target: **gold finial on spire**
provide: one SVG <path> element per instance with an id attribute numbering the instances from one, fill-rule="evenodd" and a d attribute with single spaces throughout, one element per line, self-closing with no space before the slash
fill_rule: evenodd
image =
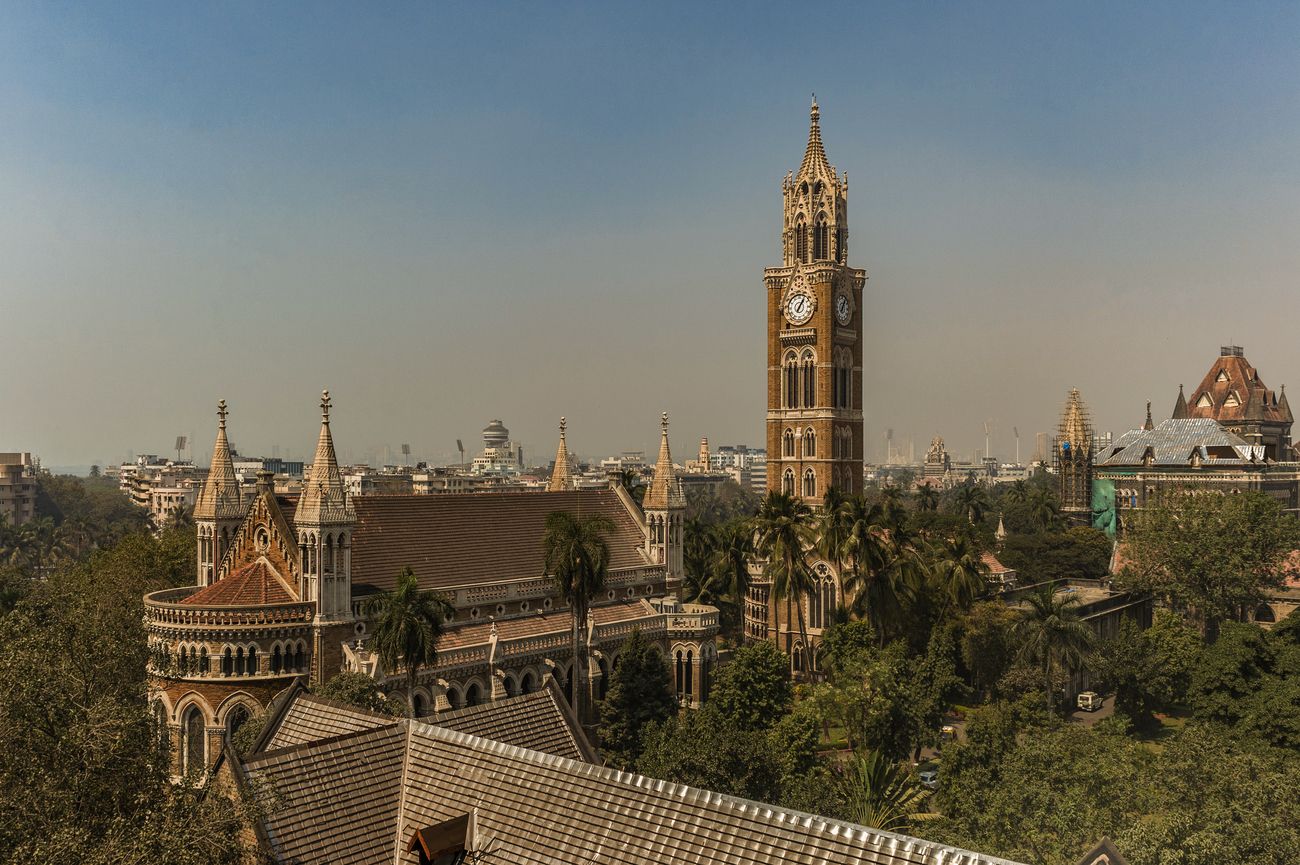
<path id="1" fill-rule="evenodd" d="M 323 389 L 320 406 L 322 410 L 322 422 L 328 426 L 329 421 L 329 411 L 332 404 L 328 389 Z"/>
<path id="2" fill-rule="evenodd" d="M 217 414 L 219 418 L 219 429 L 224 430 L 226 429 L 226 420 L 228 413 L 227 404 L 225 399 L 219 400 Z"/>
<path id="3" fill-rule="evenodd" d="M 560 436 L 563 441 L 566 435 L 567 419 L 563 415 L 560 419 L 559 429 L 560 433 Z"/>
<path id="4" fill-rule="evenodd" d="M 661 413 L 661 426 L 662 434 L 666 436 L 668 427 L 668 414 L 666 411 Z"/>

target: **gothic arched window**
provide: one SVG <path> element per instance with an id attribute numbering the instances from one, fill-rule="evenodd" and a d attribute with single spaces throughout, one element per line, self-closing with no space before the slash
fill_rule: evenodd
<path id="1" fill-rule="evenodd" d="M 801 263 L 807 263 L 808 259 L 807 228 L 801 215 L 795 225 L 795 259 Z"/>
<path id="2" fill-rule="evenodd" d="M 787 495 L 794 495 L 795 489 L 794 473 L 792 469 L 786 469 L 783 475 L 782 482 L 782 492 Z"/>
<path id="3" fill-rule="evenodd" d="M 787 428 L 783 435 L 783 455 L 786 457 L 793 457 L 795 454 L 795 437 L 792 429 Z"/>
<path id="4" fill-rule="evenodd" d="M 785 355 L 784 368 L 784 407 L 789 408 L 799 408 L 798 361 L 792 350 Z"/>
<path id="5" fill-rule="evenodd" d="M 813 258 L 818 261 L 830 258 L 829 247 L 829 228 L 825 214 L 819 214 L 814 225 L 814 241 Z"/>
<path id="6" fill-rule="evenodd" d="M 815 406 L 815 358 L 811 350 L 805 350 L 801 358 L 802 380 L 803 406 L 809 408 Z"/>
<path id="7" fill-rule="evenodd" d="M 803 480 L 803 490 L 802 495 L 806 498 L 812 498 L 816 496 L 816 483 L 814 471 L 810 468 L 804 471 Z"/>
<path id="8" fill-rule="evenodd" d="M 182 727 L 184 741 L 182 751 L 184 759 L 183 772 L 187 774 L 202 772 L 206 767 L 206 739 L 204 719 L 201 710 L 196 706 L 191 706 L 186 712 Z"/>
<path id="9" fill-rule="evenodd" d="M 810 427 L 803 432 L 803 456 L 807 458 L 816 456 L 816 437 L 813 429 Z"/>

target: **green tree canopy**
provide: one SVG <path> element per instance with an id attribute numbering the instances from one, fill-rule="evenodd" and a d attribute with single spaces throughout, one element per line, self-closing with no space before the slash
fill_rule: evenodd
<path id="1" fill-rule="evenodd" d="M 1236 495 L 1167 495 L 1164 500 L 1136 514 L 1130 524 L 1125 555 L 1127 562 L 1116 580 L 1127 587 L 1155 593 L 1172 608 L 1186 613 L 1199 625 L 1206 640 L 1213 640 L 1219 624 L 1263 603 L 1267 590 L 1282 585 L 1289 555 L 1300 546 L 1300 523 L 1267 494 L 1249 492 Z"/>
<path id="2" fill-rule="evenodd" d="M 633 767 L 640 756 L 644 731 L 648 725 L 667 721 L 678 709 L 672 690 L 668 668 L 664 658 L 637 628 L 624 643 L 619 652 L 617 665 L 612 672 L 607 696 L 600 706 L 601 723 L 599 731 L 602 754 L 607 764 L 625 769 Z"/>
<path id="3" fill-rule="evenodd" d="M 788 657 L 771 643 L 765 641 L 745 645 L 735 650 L 730 662 L 719 669 L 707 703 L 718 713 L 739 730 L 761 730 L 773 725 L 790 710 L 793 694 L 790 678 Z"/>

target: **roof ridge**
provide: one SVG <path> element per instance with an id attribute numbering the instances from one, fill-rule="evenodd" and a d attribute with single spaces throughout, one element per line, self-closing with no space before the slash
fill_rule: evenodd
<path id="1" fill-rule="evenodd" d="M 908 850 L 924 847 L 944 850 L 965 857 L 970 865 L 1019 865 L 1010 860 L 989 856 L 940 843 L 865 826 L 834 818 L 800 811 L 675 782 L 661 780 L 609 767 L 591 764 L 515 746 L 418 721 L 409 722 L 412 735 L 417 732 L 454 745 L 476 748 L 507 757 L 632 785 L 643 790 L 653 790 L 670 796 L 685 797 L 725 806 L 746 815 L 772 817 L 784 824 L 803 824 L 810 828 L 817 825 L 833 835 L 844 834 L 858 841 Z M 404 806 L 399 813 L 399 827 L 404 811 Z"/>
<path id="2" fill-rule="evenodd" d="M 313 740 L 286 747 L 265 751 L 242 758 L 243 764 L 252 768 L 253 764 L 267 761 L 271 758 L 284 756 L 299 751 L 305 751 L 327 745 L 333 745 L 348 739 L 367 736 L 387 731 L 406 722 L 406 719 L 394 718 L 391 723 L 386 724 Z"/>

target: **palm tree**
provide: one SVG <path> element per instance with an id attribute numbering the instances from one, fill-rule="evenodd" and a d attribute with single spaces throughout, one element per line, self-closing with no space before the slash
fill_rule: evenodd
<path id="1" fill-rule="evenodd" d="M 937 511 L 939 504 L 939 496 L 937 491 L 933 487 L 931 483 L 927 482 L 918 488 L 917 495 L 917 504 L 920 510 L 925 511 Z"/>
<path id="2" fill-rule="evenodd" d="M 1012 481 L 1011 485 L 1006 490 L 1002 495 L 1010 504 L 1017 505 L 1022 505 L 1029 500 L 1029 485 L 1023 481 Z"/>
<path id="3" fill-rule="evenodd" d="M 717 527 L 714 532 L 714 542 L 709 564 L 712 585 L 724 612 L 731 621 L 738 623 L 750 585 L 750 561 L 755 554 L 754 541 L 754 529 L 750 520 L 738 518 Z"/>
<path id="4" fill-rule="evenodd" d="M 1094 631 L 1082 618 L 1079 612 L 1079 599 L 1075 595 L 1057 591 L 1053 585 L 1046 584 L 1024 597 L 1022 606 L 1018 608 L 1013 633 L 1020 646 L 1017 659 L 1041 663 L 1043 672 L 1048 712 L 1053 709 L 1052 673 L 1054 668 L 1060 667 L 1071 673 L 1079 668 L 1091 652 L 1095 642 Z"/>
<path id="5" fill-rule="evenodd" d="M 574 665 L 571 681 L 576 713 L 583 723 L 590 723 L 591 715 L 587 691 L 587 637 L 590 603 L 603 589 L 609 561 L 609 551 L 605 536 L 614 529 L 613 523 L 601 513 L 580 518 L 562 510 L 547 515 L 543 539 L 545 571 L 553 576 L 557 590 L 569 605 L 572 616 L 572 649 Z"/>
<path id="6" fill-rule="evenodd" d="M 1045 531 L 1049 530 L 1059 523 L 1060 515 L 1060 510 L 1055 496 L 1048 490 L 1042 487 L 1036 487 L 1029 495 L 1027 501 L 1030 518 L 1039 529 Z"/>
<path id="7" fill-rule="evenodd" d="M 969 522 L 974 525 L 982 522 L 990 507 L 990 503 L 986 492 L 981 485 L 968 481 L 957 489 L 954 498 L 954 506 L 961 513 L 966 516 Z"/>
<path id="8" fill-rule="evenodd" d="M 793 599 L 803 648 L 802 670 L 811 670 L 811 655 L 802 603 L 812 589 L 812 575 L 806 560 L 805 551 L 812 548 L 815 541 L 812 510 L 803 500 L 778 491 L 771 491 L 763 501 L 755 521 L 757 551 L 767 560 L 768 573 L 772 582 L 772 598 L 777 601 Z"/>
<path id="9" fill-rule="evenodd" d="M 849 498 L 836 487 L 831 486 L 827 491 L 823 500 L 823 507 L 818 524 L 817 553 L 834 563 L 836 576 L 842 580 L 844 549 L 848 536 L 852 514 L 848 506 Z"/>
<path id="10" fill-rule="evenodd" d="M 987 569 L 978 550 L 969 538 L 963 536 L 946 540 L 935 546 L 932 569 L 932 574 L 940 591 L 947 601 L 961 610 L 967 610 L 975 599 L 984 593 L 987 587 L 985 576 Z"/>
<path id="11" fill-rule="evenodd" d="M 683 525 L 683 565 L 686 579 L 702 586 L 709 581 L 708 567 L 714 540 L 708 526 L 697 518 L 687 518 Z"/>
<path id="12" fill-rule="evenodd" d="M 884 831 L 905 832 L 917 821 L 932 818 L 936 815 L 923 811 L 924 805 L 931 792 L 917 782 L 897 764 L 888 761 L 880 751 L 869 751 L 855 756 L 838 771 L 837 787 L 846 811 L 845 815 L 850 821 Z"/>
<path id="13" fill-rule="evenodd" d="M 903 503 L 903 490 L 897 485 L 890 484 L 882 487 L 880 502 L 885 523 L 891 528 L 903 525 L 906 515 L 906 510 Z"/>
<path id="14" fill-rule="evenodd" d="M 622 468 L 619 473 L 618 482 L 629 494 L 638 505 L 642 504 L 646 492 L 646 488 L 639 473 L 629 468 Z"/>
<path id="15" fill-rule="evenodd" d="M 447 600 L 434 591 L 420 591 L 418 579 L 410 567 L 405 567 L 399 575 L 395 589 L 370 599 L 365 608 L 367 617 L 373 621 L 371 641 L 385 670 L 396 672 L 404 663 L 409 711 L 414 714 L 414 692 L 419 670 L 435 664 L 437 644 L 443 633 L 443 624 L 453 616 L 454 610 Z"/>

